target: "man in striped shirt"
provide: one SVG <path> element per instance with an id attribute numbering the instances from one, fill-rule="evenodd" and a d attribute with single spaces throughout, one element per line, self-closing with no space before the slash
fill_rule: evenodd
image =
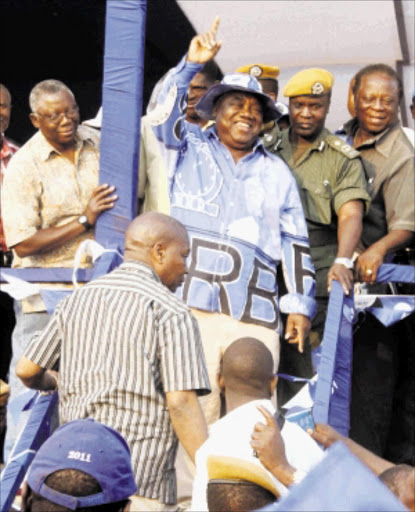
<path id="1" fill-rule="evenodd" d="M 189 243 L 186 230 L 178 221 L 159 213 L 148 213 L 136 218 L 129 226 L 125 239 L 125 261 L 120 267 L 76 291 L 67 299 L 60 303 L 47 327 L 36 335 L 18 365 L 17 373 L 27 387 L 43 390 L 53 390 L 58 386 L 51 370 L 59 360 L 60 422 L 65 423 L 75 419 L 91 417 L 113 428 L 123 435 L 130 447 L 139 496 L 133 503 L 133 510 L 168 510 L 176 501 L 176 481 L 174 467 L 178 438 L 192 459 L 197 449 L 207 437 L 206 425 L 197 397 L 210 391 L 204 356 L 197 323 L 187 307 L 172 293 L 182 282 L 187 271 L 186 260 L 189 253 Z"/>

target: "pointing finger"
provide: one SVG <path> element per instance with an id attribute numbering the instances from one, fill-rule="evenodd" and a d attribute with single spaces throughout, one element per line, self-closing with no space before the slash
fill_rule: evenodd
<path id="1" fill-rule="evenodd" d="M 216 34 L 219 24 L 220 20 L 219 16 L 216 16 L 212 24 L 211 29 L 211 33 L 212 31 L 215 35 Z"/>
<path id="2" fill-rule="evenodd" d="M 261 413 L 264 417 L 268 426 L 275 426 L 275 421 L 273 416 L 265 407 L 261 406 L 257 406 L 257 408 Z"/>

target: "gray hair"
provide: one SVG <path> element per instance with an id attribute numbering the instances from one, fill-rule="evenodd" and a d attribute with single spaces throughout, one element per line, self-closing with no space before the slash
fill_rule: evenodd
<path id="1" fill-rule="evenodd" d="M 57 94 L 63 91 L 67 92 L 73 97 L 75 96 L 70 89 L 62 82 L 57 80 L 52 79 L 48 79 L 38 83 L 34 87 L 30 93 L 29 99 L 29 103 L 32 113 L 36 112 L 37 109 L 43 95 L 50 94 Z"/>

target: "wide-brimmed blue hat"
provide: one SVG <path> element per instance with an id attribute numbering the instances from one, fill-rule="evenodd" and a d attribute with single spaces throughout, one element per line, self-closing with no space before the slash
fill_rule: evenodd
<path id="1" fill-rule="evenodd" d="M 275 119 L 281 115 L 271 98 L 262 92 L 262 86 L 254 76 L 242 73 L 226 73 L 221 82 L 212 86 L 198 102 L 195 106 L 197 112 L 203 119 L 213 119 L 213 111 L 214 105 L 218 98 L 226 93 L 234 91 L 239 91 L 250 94 L 258 98 L 263 107 L 263 122 L 265 123 Z"/>

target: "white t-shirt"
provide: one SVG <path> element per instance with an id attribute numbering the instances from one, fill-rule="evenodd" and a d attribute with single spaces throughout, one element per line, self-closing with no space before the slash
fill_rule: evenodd
<path id="1" fill-rule="evenodd" d="M 265 418 L 257 408 L 258 404 L 264 406 L 271 414 L 275 414 L 275 409 L 270 400 L 254 400 L 235 409 L 209 427 L 209 437 L 198 450 L 195 458 L 196 470 L 193 487 L 191 511 L 207 511 L 207 486 L 208 482 L 207 465 L 207 459 L 209 455 L 231 456 L 244 459 L 263 467 L 258 458 L 254 456 L 254 452 L 251 445 L 251 435 L 257 422 L 265 423 Z M 286 420 L 281 432 L 285 445 L 287 460 L 293 467 L 308 473 L 324 456 L 324 452 L 310 436 L 299 426 Z M 270 473 L 282 497 L 288 493 L 288 489 Z"/>

